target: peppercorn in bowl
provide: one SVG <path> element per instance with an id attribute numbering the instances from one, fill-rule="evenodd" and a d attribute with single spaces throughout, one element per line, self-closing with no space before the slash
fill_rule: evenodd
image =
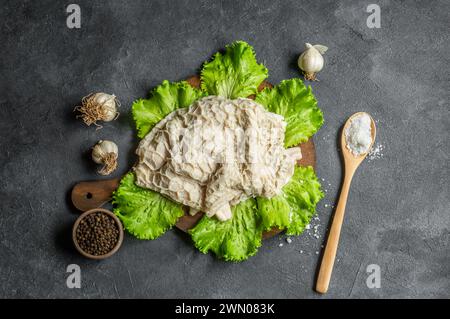
<path id="1" fill-rule="evenodd" d="M 111 212 L 105 209 L 97 208 L 85 212 L 78 217 L 73 227 L 72 234 L 74 244 L 76 249 L 85 257 L 98 260 L 108 258 L 118 251 L 123 241 L 123 227 L 119 219 Z"/>

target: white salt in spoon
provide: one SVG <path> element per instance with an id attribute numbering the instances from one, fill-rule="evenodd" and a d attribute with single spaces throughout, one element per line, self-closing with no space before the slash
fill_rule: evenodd
<path id="1" fill-rule="evenodd" d="M 339 239 L 345 211 L 346 204 L 351 182 L 354 174 L 359 165 L 365 158 L 372 147 L 376 137 L 376 127 L 374 121 L 370 115 L 364 112 L 359 112 L 352 115 L 346 122 L 342 130 L 341 137 L 341 149 L 344 161 L 345 173 L 340 195 L 333 219 L 327 242 L 323 256 L 316 284 L 316 291 L 320 293 L 326 293 L 328 289 L 337 250 Z M 359 155 L 355 155 L 348 149 L 346 139 L 345 133 L 352 120 L 356 117 L 363 114 L 367 114 L 370 118 L 371 122 L 371 143 L 367 152 Z"/>

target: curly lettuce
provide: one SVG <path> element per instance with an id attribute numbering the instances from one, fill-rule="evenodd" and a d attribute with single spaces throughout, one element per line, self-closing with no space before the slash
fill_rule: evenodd
<path id="1" fill-rule="evenodd" d="M 258 86 L 268 77 L 268 69 L 263 65 L 257 63 L 253 47 L 247 43 L 242 41 L 238 41 L 227 46 L 223 54 L 219 52 L 215 54 L 212 61 L 205 63 L 201 71 L 201 88 L 206 91 L 209 95 L 216 95 L 225 97 L 230 99 L 234 99 L 240 97 L 246 97 L 257 93 Z"/>
<path id="2" fill-rule="evenodd" d="M 241 261 L 256 254 L 257 250 L 261 245 L 262 235 L 262 226 L 258 214 L 256 202 L 254 199 L 249 199 L 240 203 L 232 208 L 233 219 L 222 222 L 215 218 L 209 218 L 205 214 L 196 226 L 189 231 L 196 247 L 203 253 L 211 251 L 218 257 L 228 261 Z"/>
<path id="3" fill-rule="evenodd" d="M 298 235 L 302 233 L 306 225 L 310 223 L 311 218 L 314 216 L 317 203 L 325 196 L 321 190 L 321 186 L 316 176 L 312 167 L 296 167 L 293 175 L 289 182 L 282 188 L 282 193 L 272 198 L 257 198 L 259 212 L 265 231 L 274 227 L 285 229 L 288 235 Z"/>
<path id="4" fill-rule="evenodd" d="M 258 213 L 260 216 L 263 228 L 266 231 L 273 229 L 271 228 L 285 229 L 289 225 L 290 221 L 290 216 L 291 208 L 288 203 L 286 199 L 282 196 L 277 196 L 272 198 L 260 197 L 256 197 L 258 208 Z"/>
<path id="5" fill-rule="evenodd" d="M 193 87 L 184 81 L 171 83 L 166 80 L 152 91 L 150 98 L 146 99 L 140 99 L 134 102 L 132 106 L 132 112 L 138 133 L 138 137 L 142 138 L 160 121 L 170 113 L 177 109 L 187 107 L 204 95 L 202 91 Z"/>
<path id="6" fill-rule="evenodd" d="M 184 215 L 182 205 L 174 202 L 164 197 L 159 193 L 140 187 L 135 184 L 135 177 L 133 172 L 128 172 L 122 179 L 118 188 L 113 195 L 114 212 L 122 222 L 126 230 L 139 239 L 155 239 L 163 234 L 174 225 L 180 217 Z"/>
<path id="7" fill-rule="evenodd" d="M 283 81 L 272 89 L 267 88 L 263 90 L 256 95 L 255 101 L 264 106 L 268 111 L 282 115 L 287 123 L 285 138 L 285 146 L 290 147 L 306 141 L 310 137 L 317 132 L 324 122 L 322 111 L 317 106 L 317 101 L 312 93 L 311 88 L 304 85 L 301 79 L 296 78 Z"/>

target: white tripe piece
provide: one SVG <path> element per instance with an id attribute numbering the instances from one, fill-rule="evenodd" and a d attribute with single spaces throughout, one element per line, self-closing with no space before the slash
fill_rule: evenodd
<path id="1" fill-rule="evenodd" d="M 250 99 L 240 98 L 232 100 L 216 96 L 208 96 L 193 103 L 190 107 L 174 111 L 157 124 L 140 143 L 136 151 L 140 161 L 134 167 L 137 185 L 157 191 L 179 203 L 189 206 L 191 215 L 203 210 L 210 217 L 214 215 L 221 220 L 226 220 L 232 217 L 231 207 L 248 198 L 257 196 L 270 197 L 280 194 L 282 188 L 292 177 L 296 161 L 302 158 L 300 147 L 284 149 L 284 138 L 286 123 L 282 116 L 266 111 L 262 106 Z"/>
<path id="2" fill-rule="evenodd" d="M 370 116 L 365 113 L 358 115 L 351 119 L 350 125 L 346 128 L 345 133 L 346 145 L 349 150 L 355 155 L 360 155 L 369 151 L 370 146 L 372 141 L 371 132 L 371 120 Z"/>

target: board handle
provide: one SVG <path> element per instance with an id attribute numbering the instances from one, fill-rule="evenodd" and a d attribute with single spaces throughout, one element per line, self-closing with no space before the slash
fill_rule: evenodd
<path id="1" fill-rule="evenodd" d="M 73 187 L 71 195 L 71 199 L 73 204 L 77 209 L 81 211 L 85 211 L 103 206 L 106 203 L 111 200 L 113 192 L 119 187 L 120 178 L 105 180 L 80 182 Z"/>

